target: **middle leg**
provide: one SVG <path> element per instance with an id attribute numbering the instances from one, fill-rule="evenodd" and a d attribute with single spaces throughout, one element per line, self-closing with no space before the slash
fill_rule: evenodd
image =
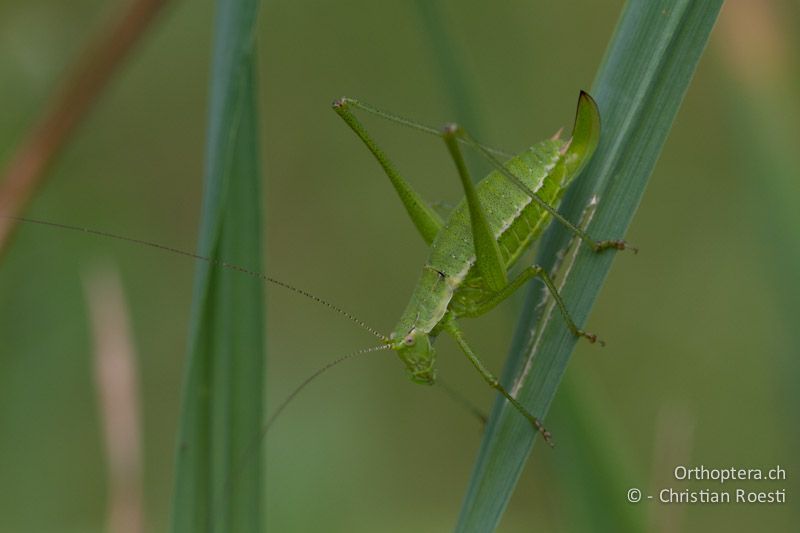
<path id="1" fill-rule="evenodd" d="M 551 433 L 546 429 L 539 419 L 535 416 L 513 396 L 508 391 L 492 373 L 488 370 L 480 359 L 467 342 L 458 326 L 456 325 L 455 320 L 451 317 L 445 323 L 444 329 L 454 338 L 461 349 L 466 356 L 480 374 L 484 381 L 504 396 L 514 408 L 528 420 L 536 431 L 540 433 L 549 446 L 553 446 Z"/>
<path id="2" fill-rule="evenodd" d="M 468 317 L 475 317 L 480 316 L 491 310 L 516 292 L 520 287 L 533 278 L 539 277 L 554 299 L 567 326 L 576 337 L 584 337 L 592 343 L 598 342 L 597 335 L 588 332 L 578 327 L 572 318 L 552 279 L 547 273 L 544 268 L 538 265 L 528 267 L 502 289 L 494 294 L 489 300 L 462 315 Z M 604 341 L 600 340 L 599 345 L 604 346 Z"/>

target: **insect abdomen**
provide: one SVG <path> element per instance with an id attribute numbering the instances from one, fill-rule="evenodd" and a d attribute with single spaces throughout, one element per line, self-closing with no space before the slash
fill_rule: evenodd
<path id="1" fill-rule="evenodd" d="M 498 172 L 485 177 L 486 184 L 478 185 L 486 206 L 495 206 L 492 210 L 502 212 L 504 218 L 492 225 L 507 269 L 511 268 L 521 256 L 542 233 L 552 217 L 518 187 Z M 509 164 L 510 170 L 544 201 L 553 207 L 557 206 L 568 184 L 568 178 L 561 163 L 561 150 L 564 145 L 563 141 L 549 140 L 538 144 L 514 159 Z M 467 313 L 492 295 L 475 267 L 473 257 L 466 275 L 453 296 L 450 307 L 457 315 Z"/>
<path id="2" fill-rule="evenodd" d="M 458 314 L 467 307 L 474 305 L 490 294 L 475 268 L 475 254 L 467 201 L 462 200 L 454 209 L 431 245 L 430 256 L 398 327 L 403 332 L 412 328 L 428 333 L 437 325 L 448 308 Z M 511 266 L 545 226 L 549 215 L 531 200 L 530 196 L 497 171 L 489 174 L 477 184 L 477 189 L 488 223 L 500 245 L 507 267 Z M 564 141 L 551 139 L 539 143 L 506 163 L 507 168 L 529 188 L 548 202 L 557 201 L 564 188 L 563 165 L 559 165 Z"/>

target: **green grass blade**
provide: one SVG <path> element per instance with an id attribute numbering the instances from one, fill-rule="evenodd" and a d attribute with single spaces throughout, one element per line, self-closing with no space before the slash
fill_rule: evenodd
<path id="1" fill-rule="evenodd" d="M 596 388 L 594 380 L 569 373 L 561 384 L 558 401 L 553 404 L 550 418 L 565 421 L 559 428 L 559 443 L 554 459 L 554 467 L 558 472 L 557 482 L 560 500 L 564 502 L 561 521 L 566 525 L 566 531 L 604 533 L 634 533 L 646 531 L 646 505 L 631 505 L 625 497 L 628 489 L 637 485 L 631 480 L 641 480 L 641 476 L 632 465 L 625 444 L 620 435 L 614 431 L 617 425 L 604 412 L 605 402 L 599 401 L 594 392 Z"/>
<path id="2" fill-rule="evenodd" d="M 600 145 L 594 157 L 567 195 L 561 211 L 568 219 L 579 220 L 594 194 L 601 198 L 588 227 L 589 233 L 600 238 L 617 238 L 625 234 L 693 74 L 721 6 L 721 0 L 709 2 L 631 0 L 625 7 L 591 93 L 598 102 L 603 122 Z M 525 420 L 504 402 L 497 401 L 474 468 L 456 531 L 491 531 L 497 526 L 532 448 L 535 435 Z M 503 378 L 536 416 L 546 414 L 560 382 L 576 341 L 549 305 L 538 309 L 541 297 L 540 286 L 533 286 L 528 295 Z M 569 255 L 559 270 L 563 295 L 578 324 L 584 322 L 610 268 L 614 254 L 595 255 L 582 246 L 576 255 Z M 537 259 L 544 267 L 552 268 L 558 251 L 567 247 L 570 236 L 555 224 L 548 232 Z M 558 442 L 558 428 L 553 428 Z"/>
<path id="3" fill-rule="evenodd" d="M 455 120 L 473 136 L 481 138 L 486 129 L 479 103 L 478 92 L 475 82 L 475 76 L 469 75 L 465 59 L 466 55 L 458 40 L 452 37 L 441 3 L 428 0 L 416 0 L 414 4 L 422 27 L 422 32 L 428 43 L 428 48 L 436 62 L 436 72 L 451 112 L 455 115 L 447 120 Z M 491 168 L 481 156 L 473 150 L 466 150 L 463 155 L 474 180 L 480 180 Z"/>
<path id="4" fill-rule="evenodd" d="M 436 61 L 438 77 L 442 84 L 446 98 L 456 115 L 457 120 L 474 135 L 478 135 L 485 130 L 480 108 L 476 105 L 478 101 L 474 77 L 469 75 L 465 66 L 464 54 L 456 39 L 452 38 L 440 3 L 427 0 L 416 0 L 415 4 L 424 33 L 429 43 L 429 49 Z"/>
<path id="5" fill-rule="evenodd" d="M 581 389 L 567 382 L 561 388 L 558 418 L 570 420 L 568 431 L 558 430 L 563 439 L 557 455 L 558 463 L 569 462 L 571 467 L 563 468 L 559 483 L 564 493 L 571 495 L 564 507 L 570 515 L 567 521 L 574 531 L 643 531 L 642 509 L 629 505 L 625 500 L 615 497 L 622 489 L 622 472 L 632 472 L 632 468 L 624 455 L 610 443 L 615 443 L 613 432 L 608 426 L 594 423 L 594 403 L 587 400 Z M 484 123 L 474 84 L 475 77 L 466 73 L 460 60 L 463 54 L 448 36 L 444 19 L 437 3 L 419 0 L 416 4 L 421 13 L 432 51 L 440 68 L 436 70 L 442 80 L 445 93 L 458 120 L 463 122 L 477 138 L 484 138 L 478 125 Z M 599 136 L 599 128 L 587 127 L 598 132 L 597 139 L 586 139 L 591 151 L 595 151 Z M 475 155 L 478 163 L 486 163 L 478 154 L 468 150 L 465 155 Z M 576 145 L 573 138 L 572 149 Z"/>
<path id="6" fill-rule="evenodd" d="M 188 365 L 184 385 L 177 457 L 175 491 L 172 514 L 172 531 L 176 533 L 211 531 L 257 531 L 261 528 L 262 472 L 259 453 L 247 454 L 247 468 L 239 468 L 239 462 L 257 437 L 262 418 L 264 332 L 263 286 L 259 280 L 199 263 L 195 280 Z M 257 0 L 219 1 L 217 6 L 201 229 L 199 240 L 199 253 L 262 272 L 261 256 L 260 167 L 258 153 L 257 96 L 253 41 L 258 5 Z"/>
<path id="7" fill-rule="evenodd" d="M 557 454 L 558 468 L 567 462 L 559 479 L 562 493 L 570 495 L 564 508 L 570 516 L 565 521 L 573 531 L 604 531 L 627 532 L 643 531 L 642 507 L 631 506 L 617 495 L 624 492 L 623 473 L 634 471 L 626 456 L 616 448 L 613 432 L 609 426 L 597 423 L 592 415 L 598 414 L 593 401 L 588 399 L 582 390 L 568 382 L 561 386 L 558 418 L 571 421 L 567 431 L 559 429 L 562 440 Z M 463 66 L 463 53 L 448 35 L 444 18 L 438 3 L 419 0 L 416 4 L 421 14 L 432 52 L 437 60 L 439 74 L 448 99 L 459 120 L 478 138 L 484 138 L 478 125 L 484 123 L 474 84 L 475 76 L 468 75 Z M 582 148 L 594 152 L 599 138 L 599 128 L 587 124 L 587 130 L 597 132 L 597 138 L 587 138 Z M 475 155 L 473 167 L 486 162 L 477 154 L 469 150 L 465 155 Z M 596 117 L 583 115 L 589 122 Z M 574 137 L 570 148 L 576 149 Z"/>

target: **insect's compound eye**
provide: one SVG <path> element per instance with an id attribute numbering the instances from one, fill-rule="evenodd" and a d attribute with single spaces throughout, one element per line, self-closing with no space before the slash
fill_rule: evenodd
<path id="1" fill-rule="evenodd" d="M 415 338 L 411 335 L 406 336 L 403 341 L 404 345 L 409 347 L 413 346 L 416 342 Z"/>

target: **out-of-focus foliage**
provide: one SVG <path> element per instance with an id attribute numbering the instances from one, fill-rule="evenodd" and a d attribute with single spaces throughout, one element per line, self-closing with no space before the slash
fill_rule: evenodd
<path id="1" fill-rule="evenodd" d="M 642 252 L 618 259 L 586 326 L 609 342 L 605 350 L 579 345 L 569 368 L 608 420 L 629 468 L 621 482 L 644 489 L 706 487 L 672 480 L 671 469 L 678 463 L 751 467 L 783 464 L 792 476 L 799 468 L 790 436 L 797 409 L 785 379 L 794 326 L 778 286 L 796 286 L 796 281 L 774 282 L 781 254 L 763 252 L 772 235 L 752 213 L 772 213 L 773 200 L 752 184 L 772 179 L 741 163 L 757 155 L 732 127 L 732 100 L 720 97 L 739 84 L 719 57 L 731 46 L 714 33 L 628 235 Z M 386 332 L 401 313 L 426 252 L 375 162 L 329 108 L 330 100 L 345 94 L 434 125 L 461 117 L 443 87 L 425 24 L 413 3 L 271 2 L 259 27 L 263 157 L 269 164 L 265 189 L 269 273 L 339 304 Z M 112 260 L 121 267 L 141 359 L 147 513 L 151 530 L 164 531 L 172 489 L 174 449 L 194 265 L 188 260 L 117 243 L 35 227 L 22 227 L 0 270 L 0 531 L 100 531 L 104 522 L 105 478 L 80 273 L 97 260 Z M 396 359 L 383 352 L 338 368 L 316 383 L 288 409 L 266 441 L 267 512 L 270 531 L 441 531 L 453 528 L 481 434 L 474 420 L 438 391 L 410 384 Z M 208 1 L 173 4 L 54 167 L 51 180 L 32 206 L 30 214 L 194 249 L 199 216 L 213 5 Z M 482 140 L 513 152 L 570 124 L 577 90 L 589 87 L 622 3 L 456 2 L 439 6 L 480 105 Z M 0 127 L 0 157 L 4 160 L 92 29 L 104 24 L 104 1 L 9 0 L 0 5 L 0 94 L 5 115 Z M 341 318 L 289 294 L 270 291 L 269 408 L 319 365 L 375 340 Z M 567 531 L 584 504 L 563 480 L 570 465 L 542 446 L 525 470 L 499 530 L 527 532 L 533 520 L 546 531 Z M 440 141 L 371 120 L 367 123 L 401 169 L 428 197 L 451 202 L 459 197 L 457 177 Z M 796 505 L 664 506 L 642 503 L 650 514 L 682 531 L 741 530 L 768 523 L 778 531 L 797 521 Z M 494 371 L 501 369 L 520 301 L 467 324 L 467 332 Z M 442 375 L 473 401 L 487 408 L 494 397 L 451 343 L 441 342 Z M 800 23 L 796 5 L 775 1 L 789 50 L 798 49 L 787 29 Z M 547 425 L 557 437 L 572 435 L 557 397 Z M 797 94 L 796 59 L 780 68 L 787 94 Z M 683 456 L 665 453 L 661 445 L 674 435 L 686 435 Z M 782 487 L 764 482 L 741 485 L 766 490 Z M 771 127 L 753 120 L 747 128 Z"/>
<path id="2" fill-rule="evenodd" d="M 264 288 L 261 280 L 253 276 L 231 276 L 229 270 L 201 261 L 197 266 L 192 307 L 189 348 L 184 379 L 176 462 L 171 533 L 220 532 L 258 532 L 263 524 L 263 482 L 261 457 L 256 446 L 261 432 L 265 375 L 264 328 Z M 202 217 L 198 248 L 200 254 L 258 272 L 263 269 L 262 253 L 261 174 L 259 147 L 257 66 L 254 39 L 259 0 L 218 1 L 216 12 L 203 191 Z"/>

